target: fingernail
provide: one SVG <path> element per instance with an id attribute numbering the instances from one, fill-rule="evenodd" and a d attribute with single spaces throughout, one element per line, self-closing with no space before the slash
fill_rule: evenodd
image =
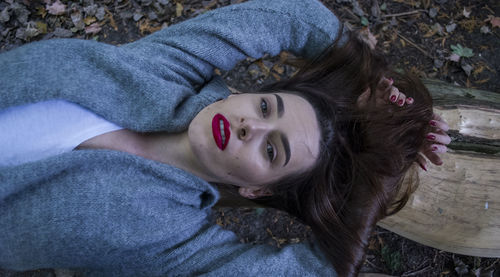
<path id="1" fill-rule="evenodd" d="M 403 106 L 404 102 L 403 98 L 402 100 L 401 98 L 398 102 L 399 107 L 400 106 Z"/>
<path id="2" fill-rule="evenodd" d="M 434 140 L 437 138 L 433 135 L 428 135 L 425 137 L 429 140 Z"/>
<path id="3" fill-rule="evenodd" d="M 433 120 L 432 120 L 428 123 L 432 126 L 437 126 L 437 123 Z"/>
<path id="4" fill-rule="evenodd" d="M 435 153 L 438 149 L 438 147 L 434 146 L 432 148 L 433 153 L 434 151 Z"/>
<path id="5" fill-rule="evenodd" d="M 391 102 L 395 102 L 397 97 L 394 95 L 392 95 L 390 99 Z"/>
<path id="6" fill-rule="evenodd" d="M 412 104 L 414 101 L 414 99 L 410 97 L 407 98 L 407 99 L 409 102 L 409 104 Z"/>
<path id="7" fill-rule="evenodd" d="M 427 171 L 426 167 L 424 165 L 420 164 L 419 164 L 421 168 L 425 171 Z"/>

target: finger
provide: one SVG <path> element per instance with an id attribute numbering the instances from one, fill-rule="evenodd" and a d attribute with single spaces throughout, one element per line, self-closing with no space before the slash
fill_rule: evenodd
<path id="1" fill-rule="evenodd" d="M 397 102 L 396 102 L 398 106 L 401 106 L 399 107 L 403 106 L 406 100 L 406 95 L 404 93 L 400 92 L 398 98 Z"/>
<path id="2" fill-rule="evenodd" d="M 435 153 L 431 151 L 425 151 L 424 154 L 430 162 L 436 165 L 442 165 L 443 163 L 438 153 Z"/>
<path id="3" fill-rule="evenodd" d="M 426 166 L 427 162 L 425 158 L 419 153 L 417 156 L 417 161 L 416 161 L 419 165 L 424 171 L 427 171 L 427 167 Z"/>
<path id="4" fill-rule="evenodd" d="M 435 113 L 433 116 L 433 120 L 432 120 L 428 123 L 432 126 L 442 130 L 446 132 L 447 131 L 449 130 L 449 125 L 437 115 Z"/>
<path id="5" fill-rule="evenodd" d="M 440 143 L 445 145 L 450 143 L 451 142 L 451 138 L 447 135 L 444 135 L 436 133 L 429 133 L 425 136 L 428 141 Z"/>
<path id="6" fill-rule="evenodd" d="M 430 146 L 430 150 L 434 153 L 443 153 L 447 152 L 448 148 L 444 145 L 438 144 L 433 144 Z"/>
<path id="7" fill-rule="evenodd" d="M 394 82 L 392 78 L 390 78 L 382 77 L 377 86 L 377 90 L 381 90 L 381 91 L 385 92 L 390 88 L 393 83 Z"/>
<path id="8" fill-rule="evenodd" d="M 395 87 L 391 86 L 390 91 L 390 93 L 389 98 L 390 102 L 395 103 L 396 103 L 396 102 L 398 98 L 400 93 L 397 87 Z"/>
<path id="9" fill-rule="evenodd" d="M 409 105 L 413 104 L 414 103 L 414 99 L 411 97 L 407 97 L 406 99 L 406 103 Z"/>

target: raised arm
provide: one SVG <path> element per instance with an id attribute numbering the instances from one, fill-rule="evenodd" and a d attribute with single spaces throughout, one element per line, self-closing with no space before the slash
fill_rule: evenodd
<path id="1" fill-rule="evenodd" d="M 214 67 L 229 69 L 248 55 L 257 58 L 267 53 L 274 55 L 285 49 L 302 56 L 309 57 L 316 55 L 336 37 L 339 24 L 336 17 L 317 0 L 257 0 L 212 11 L 162 30 L 138 41 L 119 47 L 96 42 L 71 39 L 52 40 L 28 44 L 0 55 L 0 66 L 2 70 L 0 77 L 0 110 L 8 107 L 52 99 L 64 99 L 78 104 L 125 128 L 137 131 L 166 131 L 175 132 L 185 129 L 191 120 L 204 106 L 228 95 L 229 91 L 222 81 L 212 76 Z"/>
<path id="2" fill-rule="evenodd" d="M 255 0 L 241 4 L 233 5 L 211 11 L 192 19 L 162 30 L 138 41 L 123 46 L 141 52 L 141 56 L 147 57 L 166 64 L 176 63 L 174 70 L 194 84 L 202 84 L 211 78 L 214 66 L 228 71 L 239 61 L 248 56 L 255 58 L 259 58 L 266 54 L 277 55 L 284 49 L 302 57 L 311 58 L 317 55 L 331 43 L 337 36 L 339 28 L 339 22 L 333 13 L 317 0 L 289 0 L 285 1 L 267 0 Z"/>

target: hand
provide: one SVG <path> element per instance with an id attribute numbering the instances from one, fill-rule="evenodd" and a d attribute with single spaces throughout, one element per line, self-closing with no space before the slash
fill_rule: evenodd
<path id="1" fill-rule="evenodd" d="M 406 104 L 410 105 L 413 104 L 414 100 L 412 97 L 407 97 L 404 93 L 400 92 L 397 87 L 392 86 L 393 82 L 392 78 L 387 78 L 383 77 L 377 86 L 375 94 L 376 100 L 376 108 L 386 104 L 388 100 L 391 104 L 392 103 L 401 107 Z M 358 97 L 357 102 L 357 108 L 363 109 L 366 105 L 371 94 L 371 91 L 369 87 Z"/>
<path id="2" fill-rule="evenodd" d="M 436 165 L 442 165 L 443 163 L 439 155 L 441 153 L 445 153 L 447 149 L 446 145 L 450 143 L 451 139 L 446 133 L 449 129 L 448 125 L 438 114 L 433 114 L 433 119 L 428 123 L 433 127 L 433 131 L 426 135 L 427 143 L 425 143 L 420 150 L 417 158 L 417 162 L 423 170 L 427 171 L 426 164 L 427 164 L 426 160 L 424 156 L 432 163 Z"/>

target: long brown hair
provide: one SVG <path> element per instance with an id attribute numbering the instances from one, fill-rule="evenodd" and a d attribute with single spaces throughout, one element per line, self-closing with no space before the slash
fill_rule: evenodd
<path id="1" fill-rule="evenodd" d="M 284 210 L 302 220 L 311 227 L 316 239 L 340 276 L 356 276 L 364 260 L 369 237 L 377 221 L 400 210 L 416 187 L 416 182 L 409 186 L 403 186 L 403 178 L 417 158 L 418 150 L 424 142 L 424 134 L 429 131 L 428 124 L 432 116 L 432 100 L 428 91 L 418 78 L 391 70 L 383 56 L 374 51 L 354 34 L 350 34 L 346 42 L 340 47 L 337 41 L 321 55 L 301 68 L 292 78 L 272 84 L 263 88 L 262 92 L 285 92 L 297 94 L 308 100 L 315 109 L 322 134 L 320 145 L 320 156 L 312 170 L 287 177 L 268 187 L 273 191 L 273 196 L 255 199 L 257 203 Z M 393 104 L 375 104 L 375 93 L 371 93 L 368 103 L 362 110 L 356 107 L 356 99 L 368 88 L 375 92 L 377 85 L 383 76 L 392 77 L 399 90 L 414 98 L 414 104 L 399 108 Z"/>

